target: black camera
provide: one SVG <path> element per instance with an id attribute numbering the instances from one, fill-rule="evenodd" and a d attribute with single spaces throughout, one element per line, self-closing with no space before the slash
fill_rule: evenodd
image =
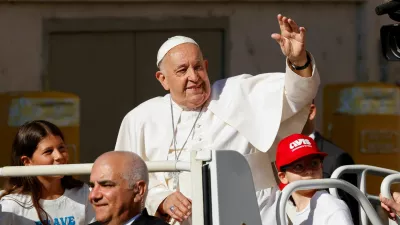
<path id="1" fill-rule="evenodd" d="M 385 25 L 381 27 L 380 34 L 383 54 L 386 59 L 390 61 L 400 61 L 400 24 L 392 24 L 390 25 Z M 375 10 L 377 15 L 382 15 L 387 14 L 393 20 L 400 22 L 400 0 L 393 0 L 384 3 L 376 7 Z"/>

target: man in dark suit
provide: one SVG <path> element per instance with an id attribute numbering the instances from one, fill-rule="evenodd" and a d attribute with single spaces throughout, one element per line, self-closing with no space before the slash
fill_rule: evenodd
<path id="1" fill-rule="evenodd" d="M 93 207 L 96 214 L 96 218 L 97 222 L 92 223 L 89 225 L 169 225 L 159 218 L 148 215 L 147 211 L 143 207 L 147 192 L 149 179 L 147 167 L 145 163 L 139 156 L 132 152 L 112 151 L 103 154 L 97 158 L 92 168 L 90 179 L 90 183 L 91 191 L 89 195 L 89 200 Z"/>
<path id="2" fill-rule="evenodd" d="M 330 178 L 333 172 L 339 167 L 345 165 L 350 165 L 354 164 L 352 157 L 346 152 L 328 140 L 323 137 L 320 133 L 316 131 L 315 121 L 317 110 L 314 101 L 311 105 L 309 117 L 303 129 L 302 134 L 307 135 L 314 139 L 320 151 L 329 154 L 325 158 L 323 162 L 323 178 Z M 348 206 L 351 212 L 353 219 L 354 224 L 359 224 L 359 206 L 357 201 L 351 196 L 343 191 L 339 190 L 339 194 L 342 200 L 344 200 Z M 357 176 L 354 174 L 346 174 L 339 178 L 349 182 L 356 186 L 357 184 Z"/>

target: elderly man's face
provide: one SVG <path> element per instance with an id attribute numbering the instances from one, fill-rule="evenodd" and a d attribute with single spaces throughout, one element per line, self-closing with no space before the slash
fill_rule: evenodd
<path id="1" fill-rule="evenodd" d="M 172 97 L 176 103 L 189 109 L 199 108 L 209 97 L 211 90 L 207 71 L 208 67 L 208 61 L 204 60 L 201 52 L 197 45 L 189 43 L 185 43 L 172 48 L 165 56 L 160 66 L 160 70 L 156 74 L 157 78 L 163 86 L 165 90 L 169 90 Z"/>
<path id="2" fill-rule="evenodd" d="M 122 166 L 116 162 L 109 162 L 103 160 L 94 164 L 91 172 L 90 181 L 90 185 L 92 189 L 89 195 L 89 199 L 96 213 L 96 220 L 103 223 L 110 222 L 107 224 L 121 224 L 121 222 L 128 220 L 140 212 L 143 195 L 137 193 L 145 190 L 139 190 L 140 188 L 144 188 L 143 185 L 136 185 L 131 188 L 127 180 L 122 177 L 123 175 Z"/>

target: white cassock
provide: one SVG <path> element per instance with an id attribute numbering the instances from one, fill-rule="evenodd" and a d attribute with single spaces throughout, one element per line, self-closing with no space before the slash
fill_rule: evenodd
<path id="1" fill-rule="evenodd" d="M 309 105 L 315 97 L 320 83 L 320 78 L 312 58 L 313 73 L 312 77 L 306 78 L 297 75 L 286 64 L 286 73 L 267 73 L 254 76 L 246 74 L 232 77 L 218 81 L 212 86 L 211 97 L 196 123 L 191 135 L 188 135 L 200 111 L 184 111 L 178 104 L 173 103 L 174 122 L 177 129 L 177 137 L 176 147 L 178 153 L 188 137 L 188 140 L 178 160 L 189 160 L 189 150 L 235 150 L 243 154 L 248 161 L 251 168 L 262 220 L 264 225 L 276 224 L 275 208 L 278 191 L 276 182 L 271 164 L 275 159 L 275 146 L 280 139 L 294 133 L 300 133 L 307 119 L 309 112 Z M 136 107 L 124 117 L 119 132 L 115 149 L 125 151 L 133 151 L 139 155 L 145 160 L 155 161 L 166 160 L 175 160 L 170 102 L 170 94 L 165 96 L 153 98 Z M 173 181 L 168 173 L 151 173 L 150 178 L 149 190 L 146 202 L 146 207 L 151 215 L 155 214 L 160 203 L 173 192 Z M 181 192 L 190 199 L 191 195 L 190 178 L 187 172 L 180 174 L 179 184 Z"/>

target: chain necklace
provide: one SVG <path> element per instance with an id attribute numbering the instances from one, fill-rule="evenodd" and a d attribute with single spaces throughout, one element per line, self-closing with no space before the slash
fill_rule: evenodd
<path id="1" fill-rule="evenodd" d="M 184 143 L 180 149 L 178 154 L 176 144 L 176 136 L 177 128 L 175 128 L 174 116 L 173 111 L 172 99 L 170 95 L 170 104 L 172 123 L 173 138 L 173 142 L 175 157 L 175 161 L 178 161 L 181 154 L 184 148 L 187 143 L 189 138 L 193 131 L 196 124 L 202 113 L 202 112 L 204 105 L 204 103 L 201 107 L 200 111 L 197 116 L 195 121 Z M 172 174 L 173 180 L 174 178 L 173 187 L 175 189 L 177 189 L 179 184 L 179 173 L 181 172 L 173 172 Z"/>

